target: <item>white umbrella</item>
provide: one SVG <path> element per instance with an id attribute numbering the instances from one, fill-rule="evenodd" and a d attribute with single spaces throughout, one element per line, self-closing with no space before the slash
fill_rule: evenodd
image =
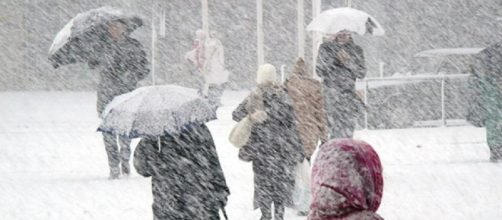
<path id="1" fill-rule="evenodd" d="M 197 90 L 189 88 L 172 85 L 166 85 L 164 86 L 153 86 L 141 87 L 131 92 L 116 97 L 106 108 L 101 116 L 103 120 L 97 131 L 106 132 L 131 138 L 150 136 L 161 136 L 165 134 L 177 134 L 192 123 L 204 123 L 216 119 L 216 108 L 210 105 L 208 101 L 198 95 Z"/>
<path id="2" fill-rule="evenodd" d="M 142 19 L 135 15 L 124 11 L 120 9 L 105 6 L 100 8 L 94 9 L 84 12 L 78 14 L 65 25 L 57 34 L 49 50 L 49 59 L 54 67 L 57 68 L 63 65 L 79 62 L 87 62 L 90 56 L 100 56 L 95 54 L 95 47 L 99 47 L 99 42 L 102 42 L 101 35 L 101 27 L 112 21 L 120 20 L 126 24 L 128 33 L 130 33 L 139 27 L 143 25 Z"/>
<path id="3" fill-rule="evenodd" d="M 307 26 L 307 30 L 309 31 L 326 33 L 327 34 L 335 34 L 343 30 L 347 30 L 353 32 L 363 35 L 369 32 L 369 34 L 380 36 L 380 35 L 384 35 L 385 31 L 375 18 L 363 11 L 351 8 L 345 7 L 343 8 L 336 8 L 324 11 L 318 16 Z"/>

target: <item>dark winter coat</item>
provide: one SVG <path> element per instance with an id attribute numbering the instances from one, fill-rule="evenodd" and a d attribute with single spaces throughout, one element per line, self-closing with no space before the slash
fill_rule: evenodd
<path id="1" fill-rule="evenodd" d="M 342 91 L 346 91 L 347 90 L 355 93 L 355 83 L 357 78 L 364 78 L 366 74 L 365 60 L 363 51 L 361 47 L 357 45 L 351 40 L 351 41 L 345 44 L 341 44 L 333 41 L 324 43 L 320 46 L 317 60 L 316 69 L 317 73 L 322 79 L 324 86 Z M 344 50 L 350 57 L 348 61 L 344 62 L 339 59 L 339 53 Z"/>
<path id="2" fill-rule="evenodd" d="M 146 54 L 140 42 L 135 39 L 126 36 L 121 42 L 115 42 L 108 37 L 104 38 L 100 48 L 96 48 L 96 57 L 88 62 L 91 68 L 100 68 L 99 83 L 97 89 L 97 111 L 101 115 L 107 104 L 112 101 L 114 97 L 131 91 L 136 89 L 138 82 L 146 77 L 149 72 Z"/>
<path id="3" fill-rule="evenodd" d="M 364 104 L 360 98 L 356 93 L 355 83 L 357 78 L 364 78 L 366 74 L 365 64 L 363 50 L 351 40 L 351 41 L 345 44 L 340 44 L 336 42 L 325 42 L 320 47 L 316 66 L 317 74 L 321 77 L 323 82 L 326 107 L 328 118 L 330 134 L 331 138 L 342 138 L 351 137 L 355 126 L 355 120 L 364 110 Z M 339 60 L 343 50 L 350 57 L 345 61 Z"/>
<path id="4" fill-rule="evenodd" d="M 294 113 L 287 94 L 282 88 L 272 85 L 262 85 L 240 104 L 238 108 L 233 112 L 233 120 L 239 121 L 249 114 L 255 111 L 252 106 L 260 106 L 259 109 L 264 110 L 267 114 L 267 118 L 264 122 L 255 124 L 253 126 L 248 144 L 240 149 L 239 156 L 242 160 L 248 161 L 252 161 L 254 174 L 254 208 L 269 207 L 272 202 L 278 205 L 292 206 L 292 191 L 294 187 L 295 177 L 295 167 L 304 157 L 303 151 L 294 120 Z M 254 105 L 248 105 L 248 103 L 257 103 Z"/>
<path id="5" fill-rule="evenodd" d="M 315 150 L 319 141 L 319 140 L 326 141 L 328 136 L 326 113 L 324 107 L 325 106 L 324 99 L 322 92 L 322 86 L 320 82 L 312 78 L 310 74 L 306 71 L 305 62 L 301 58 L 296 64 L 291 77 L 285 83 L 287 91 L 292 100 L 296 119 L 306 157 L 310 158 Z"/>
<path id="6" fill-rule="evenodd" d="M 502 146 L 502 63 L 502 43 L 498 43 L 487 48 L 478 55 L 477 63 L 474 67 L 474 73 L 470 82 L 471 90 L 477 93 L 472 95 L 471 96 L 468 120 L 477 126 L 485 126 L 487 133 L 487 141 L 489 146 Z"/>
<path id="7" fill-rule="evenodd" d="M 134 165 L 138 173 L 145 177 L 152 177 L 152 190 L 154 201 L 152 206 L 155 217 L 160 220 L 208 220 L 219 219 L 218 212 L 226 203 L 229 192 L 210 131 L 204 124 L 188 128 L 179 135 L 161 137 L 161 147 L 159 148 L 157 138 L 146 138 L 141 140 L 134 153 Z"/>

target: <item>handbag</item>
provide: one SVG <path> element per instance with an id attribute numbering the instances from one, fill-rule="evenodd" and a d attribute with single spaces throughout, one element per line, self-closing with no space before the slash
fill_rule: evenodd
<path id="1" fill-rule="evenodd" d="M 245 145 L 248 142 L 251 135 L 251 131 L 253 124 L 251 120 L 249 115 L 248 115 L 236 124 L 233 128 L 229 136 L 229 140 L 232 145 L 238 148 L 240 148 Z"/>

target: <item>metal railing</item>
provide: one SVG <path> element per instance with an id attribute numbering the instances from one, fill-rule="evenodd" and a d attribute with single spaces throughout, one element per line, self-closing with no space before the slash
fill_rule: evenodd
<path id="1" fill-rule="evenodd" d="M 446 122 L 445 99 L 445 81 L 448 79 L 467 79 L 470 74 L 447 74 L 449 75 L 441 74 L 436 75 L 432 75 L 406 76 L 392 77 L 370 78 L 365 78 L 358 82 L 363 83 L 364 87 L 363 92 L 364 90 L 364 102 L 368 107 L 368 92 L 370 88 L 370 82 L 400 82 L 404 81 L 408 82 L 413 81 L 438 80 L 441 80 L 441 126 L 446 126 Z M 365 129 L 368 129 L 368 114 L 369 108 L 366 109 L 364 116 Z M 383 86 L 386 84 L 384 83 L 379 86 Z M 376 89 L 379 85 L 375 85 Z"/>

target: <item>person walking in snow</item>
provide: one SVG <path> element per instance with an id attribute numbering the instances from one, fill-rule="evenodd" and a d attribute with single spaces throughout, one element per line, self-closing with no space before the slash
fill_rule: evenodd
<path id="1" fill-rule="evenodd" d="M 294 111 L 287 94 L 282 87 L 277 86 L 276 68 L 268 63 L 259 67 L 257 74 L 257 80 L 258 86 L 238 107 L 233 113 L 233 119 L 238 122 L 249 115 L 255 121 L 251 130 L 251 135 L 246 145 L 239 149 L 239 156 L 243 161 L 252 161 L 254 176 L 254 207 L 260 209 L 262 214 L 261 220 L 267 220 L 272 219 L 271 207 L 273 203 L 275 208 L 274 218 L 277 220 L 283 220 L 285 207 L 292 207 L 292 193 L 295 181 L 295 169 L 298 163 L 302 162 L 304 158 L 304 153 L 296 126 L 294 120 Z M 264 112 L 266 117 L 254 117 Z"/>
<path id="2" fill-rule="evenodd" d="M 384 220 L 376 212 L 381 203 L 383 192 L 383 169 L 378 155 L 370 145 L 364 142 L 350 139 L 335 139 L 321 146 L 318 154 L 313 165 L 311 181 L 312 199 L 308 220 Z"/>
<path id="3" fill-rule="evenodd" d="M 322 92 L 322 86 L 320 82 L 312 78 L 312 75 L 308 73 L 304 60 L 302 58 L 298 58 L 294 67 L 292 74 L 285 83 L 287 91 L 292 100 L 298 129 L 300 134 L 306 158 L 310 161 L 312 155 L 317 147 L 319 140 L 323 143 L 326 142 L 328 137 L 327 122 L 324 99 Z"/>
<path id="4" fill-rule="evenodd" d="M 325 42 L 320 46 L 316 67 L 317 74 L 321 77 L 324 88 L 324 92 L 330 139 L 335 138 L 351 138 L 355 129 L 355 121 L 358 114 L 365 109 L 361 99 L 357 96 L 355 85 L 356 79 L 364 78 L 366 74 L 366 70 L 364 56 L 362 48 L 354 43 L 353 39 L 350 32 L 345 30 L 339 32 L 332 37 L 332 40 Z"/>
<path id="5" fill-rule="evenodd" d="M 202 89 L 202 93 L 208 96 L 209 100 L 215 105 L 219 105 L 219 99 L 223 92 L 225 83 L 227 83 L 229 78 L 230 73 L 225 67 L 225 62 L 224 49 L 223 45 L 220 40 L 216 36 L 216 32 L 213 31 L 205 41 L 204 46 L 204 56 L 205 58 L 202 73 L 204 77 L 204 85 Z"/>
<path id="6" fill-rule="evenodd" d="M 471 91 L 476 91 L 476 93 L 470 96 L 468 120 L 475 125 L 479 127 L 486 126 L 486 133 L 487 141 L 490 151 L 490 161 L 495 162 L 502 160 L 502 74 L 502 42 L 501 42 L 488 47 L 478 54 L 472 78 L 470 79 L 469 84 Z"/>
<path id="7" fill-rule="evenodd" d="M 230 192 L 223 173 L 212 136 L 206 125 L 197 125 L 193 124 L 185 129 L 179 134 L 161 136 L 160 140 L 155 137 L 142 139 L 135 150 L 134 157 L 134 165 L 138 173 L 145 177 L 152 177 L 152 192 L 154 201 L 152 207 L 155 220 L 220 220 L 219 211 L 225 207 Z"/>
<path id="8" fill-rule="evenodd" d="M 99 54 L 89 61 L 89 66 L 94 69 L 100 68 L 99 81 L 97 88 L 97 111 L 100 116 L 108 104 L 117 96 L 131 91 L 137 88 L 138 82 L 146 77 L 149 72 L 146 54 L 140 42 L 132 38 L 127 35 L 127 26 L 119 20 L 115 20 L 110 22 L 104 29 L 104 33 L 96 32 L 96 34 L 101 35 Z M 103 133 L 103 138 L 105 147 L 107 154 L 110 171 L 109 179 L 118 179 L 121 172 L 125 175 L 129 175 L 130 171 L 129 159 L 131 154 L 130 149 L 130 140 L 124 137 L 120 137 L 107 133 Z"/>

